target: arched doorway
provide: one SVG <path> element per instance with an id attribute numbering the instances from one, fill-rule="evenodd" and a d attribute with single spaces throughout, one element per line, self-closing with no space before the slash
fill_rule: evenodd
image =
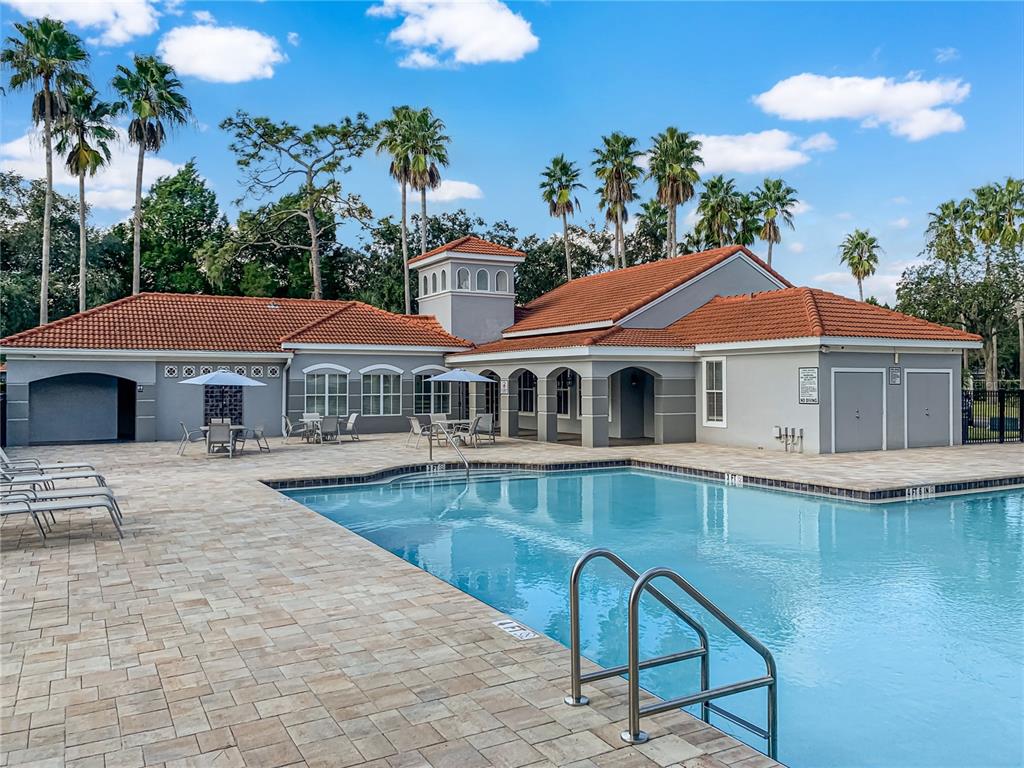
<path id="1" fill-rule="evenodd" d="M 560 367 L 550 372 L 544 380 L 538 382 L 538 409 L 537 422 L 538 439 L 544 441 L 580 445 L 582 441 L 583 426 L 582 419 L 582 379 L 579 373 L 568 367 Z"/>
<path id="2" fill-rule="evenodd" d="M 492 370 L 484 370 L 479 373 L 491 380 L 491 383 L 485 384 L 481 384 L 482 396 L 481 402 L 478 402 L 479 414 L 491 414 L 496 430 L 500 422 L 500 376 Z"/>
<path id="3" fill-rule="evenodd" d="M 655 376 L 651 371 L 631 365 L 610 375 L 608 380 L 609 402 L 609 442 L 613 445 L 629 445 L 654 443 L 656 434 L 655 415 Z"/>
<path id="4" fill-rule="evenodd" d="M 83 372 L 66 374 L 37 380 L 29 383 L 29 444 L 131 441 L 135 439 L 136 409 L 136 381 L 107 374 Z"/>

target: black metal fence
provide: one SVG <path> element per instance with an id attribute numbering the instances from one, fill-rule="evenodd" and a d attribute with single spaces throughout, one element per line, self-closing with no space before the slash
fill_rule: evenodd
<path id="1" fill-rule="evenodd" d="M 962 439 L 964 444 L 989 443 L 999 443 L 1024 441 L 1024 429 L 1022 429 L 1022 401 L 1024 401 L 1024 390 L 1008 390 L 964 389 L 962 399 Z"/>

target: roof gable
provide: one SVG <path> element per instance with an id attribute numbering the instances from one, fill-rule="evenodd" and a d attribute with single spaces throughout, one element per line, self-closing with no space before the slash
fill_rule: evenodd
<path id="1" fill-rule="evenodd" d="M 524 307 L 521 319 L 504 332 L 509 335 L 600 323 L 605 325 L 615 323 L 738 254 L 742 255 L 781 284 L 787 286 L 792 285 L 743 246 L 733 245 L 583 277 L 570 281 L 539 297 Z"/>

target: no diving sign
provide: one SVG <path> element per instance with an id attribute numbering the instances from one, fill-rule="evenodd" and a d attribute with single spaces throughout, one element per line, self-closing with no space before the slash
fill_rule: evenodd
<path id="1" fill-rule="evenodd" d="M 493 624 L 514 637 L 520 640 L 530 640 L 539 637 L 539 635 L 515 621 L 510 619 L 494 620 Z"/>

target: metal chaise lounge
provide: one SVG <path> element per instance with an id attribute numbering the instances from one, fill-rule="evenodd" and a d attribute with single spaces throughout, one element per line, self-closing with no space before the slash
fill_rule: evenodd
<path id="1" fill-rule="evenodd" d="M 43 464 L 36 458 L 21 458 L 13 459 L 0 447 L 0 467 L 9 468 L 14 471 L 31 469 L 40 470 L 52 470 L 65 471 L 75 469 L 95 471 L 95 467 L 89 463 L 62 462 Z"/>
<path id="2" fill-rule="evenodd" d="M 45 488 L 51 489 L 55 488 L 54 483 L 59 481 L 78 480 L 95 480 L 97 486 L 107 487 L 105 477 L 97 472 L 84 470 L 67 472 L 54 472 L 43 469 L 36 471 L 31 471 L 24 469 L 10 470 L 6 468 L 0 468 L 0 487 L 11 489 L 18 487 Z"/>
<path id="3" fill-rule="evenodd" d="M 3 493 L 4 496 L 8 495 L 29 494 L 37 501 L 55 501 L 93 497 L 104 497 L 110 499 L 119 521 L 124 519 L 119 503 L 111 487 L 98 487 L 76 487 L 55 489 L 51 488 L 38 488 L 17 490 Z"/>
<path id="4" fill-rule="evenodd" d="M 123 534 L 113 500 L 108 497 L 95 495 L 86 497 L 55 500 L 37 500 L 31 491 L 19 491 L 5 494 L 0 499 L 0 515 L 23 513 L 32 515 L 45 541 L 46 535 L 38 519 L 37 515 L 53 514 L 57 512 L 70 512 L 98 508 L 106 509 L 117 532 L 119 538 L 123 538 Z"/>

